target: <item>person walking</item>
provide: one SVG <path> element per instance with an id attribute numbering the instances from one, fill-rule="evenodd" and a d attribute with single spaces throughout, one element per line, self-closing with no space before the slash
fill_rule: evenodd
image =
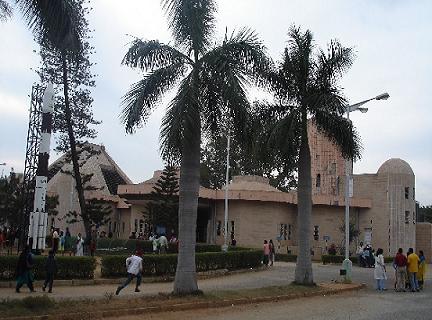
<path id="1" fill-rule="evenodd" d="M 264 240 L 263 253 L 263 264 L 267 266 L 268 266 L 269 262 L 270 248 L 268 243 L 267 240 Z"/>
<path id="2" fill-rule="evenodd" d="M 18 293 L 20 292 L 20 289 L 25 283 L 31 292 L 35 292 L 33 284 L 34 278 L 33 273 L 32 275 L 31 269 L 33 266 L 34 262 L 32 253 L 30 251 L 30 246 L 26 245 L 18 258 L 18 262 L 16 270 L 17 278 L 17 282 L 15 291 Z"/>
<path id="3" fill-rule="evenodd" d="M 154 254 L 158 254 L 159 252 L 159 239 L 157 234 L 156 233 L 153 237 L 152 243 L 153 251 Z"/>
<path id="4" fill-rule="evenodd" d="M 81 233 L 78 233 L 76 244 L 76 256 L 83 256 L 84 254 L 84 241 L 81 236 Z"/>
<path id="5" fill-rule="evenodd" d="M 406 274 L 407 259 L 403 253 L 403 249 L 399 248 L 397 253 L 394 259 L 394 265 L 396 269 L 396 283 L 395 290 L 398 292 L 405 292 Z"/>
<path id="6" fill-rule="evenodd" d="M 126 259 L 127 277 L 126 281 L 121 285 L 117 288 L 115 294 L 119 295 L 120 291 L 126 287 L 135 277 L 137 278 L 136 283 L 135 292 L 140 292 L 139 287 L 141 283 L 142 276 L 141 274 L 143 269 L 142 264 L 142 252 L 137 250 L 136 254 Z"/>
<path id="7" fill-rule="evenodd" d="M 383 254 L 383 249 L 379 248 L 378 249 L 376 253 L 375 262 L 374 276 L 377 282 L 377 290 L 380 291 L 387 290 L 384 286 L 384 282 L 387 278 L 386 271 Z"/>
<path id="8" fill-rule="evenodd" d="M 45 293 L 45 291 L 48 286 L 49 291 L 47 292 L 52 293 L 52 289 L 54 277 L 57 272 L 57 263 L 55 258 L 55 254 L 54 250 L 50 250 L 49 253 L 45 266 L 46 276 L 46 278 L 42 289 Z"/>
<path id="9" fill-rule="evenodd" d="M 424 254 L 422 250 L 419 251 L 419 256 L 420 262 L 419 264 L 417 278 L 420 291 L 421 290 L 423 289 L 425 277 L 426 269 L 426 260 Z"/>
<path id="10" fill-rule="evenodd" d="M 270 266 L 273 266 L 275 258 L 275 249 L 274 244 L 272 239 L 270 239 L 269 242 L 269 249 L 270 251 L 269 256 Z"/>
<path id="11" fill-rule="evenodd" d="M 65 245 L 65 236 L 63 231 L 60 231 L 60 237 L 59 248 L 59 252 L 63 255 L 64 255 Z"/>
<path id="12" fill-rule="evenodd" d="M 53 249 L 54 253 L 57 253 L 59 246 L 59 234 L 57 230 L 58 229 L 53 229 L 52 238 L 52 251 Z"/>
<path id="13" fill-rule="evenodd" d="M 419 267 L 420 260 L 417 254 L 413 252 L 413 248 L 409 248 L 408 252 L 409 254 L 407 258 L 407 267 L 410 284 L 411 290 L 413 292 L 419 291 L 419 287 L 417 279 L 417 275 Z"/>
<path id="14" fill-rule="evenodd" d="M 167 253 L 168 245 L 168 241 L 165 235 L 163 234 L 162 234 L 159 239 L 159 248 L 160 254 L 165 254 Z"/>

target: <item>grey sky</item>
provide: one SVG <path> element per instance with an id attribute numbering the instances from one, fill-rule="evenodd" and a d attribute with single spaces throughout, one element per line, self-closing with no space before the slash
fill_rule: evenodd
<path id="1" fill-rule="evenodd" d="M 432 1 L 405 1 L 373 0 L 363 1 L 331 0 L 327 1 L 285 0 L 218 0 L 217 39 L 222 39 L 226 26 L 229 32 L 245 26 L 254 29 L 265 43 L 272 58 L 278 60 L 286 43 L 288 27 L 292 24 L 311 29 L 314 34 L 317 45 L 322 47 L 333 38 L 337 38 L 346 46 L 353 46 L 358 56 L 352 68 L 343 79 L 342 84 L 351 104 L 387 91 L 392 98 L 383 102 L 375 101 L 368 104 L 369 110 L 368 114 L 352 113 L 352 119 L 361 134 L 364 147 L 363 159 L 354 165 L 354 173 L 375 173 L 383 162 L 389 158 L 396 157 L 406 160 L 412 167 L 416 175 L 416 185 L 417 199 L 423 204 L 432 204 L 432 162 L 431 90 L 429 78 L 432 73 L 430 58 L 432 47 L 430 33 L 432 29 Z M 162 165 L 158 152 L 158 137 L 160 122 L 167 100 L 163 101 L 150 119 L 148 125 L 133 135 L 126 135 L 119 121 L 120 105 L 121 98 L 129 86 L 141 76 L 138 72 L 119 65 L 131 39 L 128 34 L 146 39 L 158 39 L 164 43 L 171 40 L 166 21 L 158 0 L 92 0 L 93 11 L 90 17 L 91 27 L 95 29 L 93 42 L 97 51 L 92 60 L 96 62 L 97 86 L 93 91 L 95 116 L 104 122 L 98 127 L 99 135 L 95 142 L 104 144 L 111 155 L 135 183 L 147 178 Z M 0 24 L 0 162 L 7 162 L 6 173 L 12 165 L 16 171 L 23 171 L 28 114 L 29 96 L 32 83 L 38 79 L 29 68 L 36 68 L 39 58 L 33 50 L 37 48 L 17 11 L 12 21 Z M 57 156 L 52 154 L 52 161 Z"/>

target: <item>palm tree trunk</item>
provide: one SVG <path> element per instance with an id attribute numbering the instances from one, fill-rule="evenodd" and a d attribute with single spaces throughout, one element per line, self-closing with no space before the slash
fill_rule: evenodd
<path id="1" fill-rule="evenodd" d="M 81 214 L 81 216 L 84 222 L 84 228 L 86 233 L 86 237 L 88 237 L 90 228 L 87 219 L 85 219 L 86 207 L 84 195 L 84 191 L 81 177 L 79 169 L 78 156 L 76 147 L 76 143 L 73 130 L 71 109 L 70 108 L 68 79 L 67 58 L 65 53 L 63 51 L 62 56 L 63 85 L 64 92 L 65 106 L 65 114 L 67 129 L 70 145 L 71 154 L 71 158 L 73 166 L 73 174 L 75 181 L 77 191 Z"/>
<path id="2" fill-rule="evenodd" d="M 298 230 L 298 247 L 299 247 L 295 272 L 295 283 L 305 285 L 312 285 L 313 281 L 312 266 L 310 250 L 311 226 L 312 201 L 311 174 L 311 159 L 308 141 L 307 128 L 302 134 L 299 157 L 298 174 L 298 214 L 297 218 Z"/>
<path id="3" fill-rule="evenodd" d="M 178 260 L 174 285 L 174 294 L 190 294 L 198 291 L 196 272 L 195 256 L 196 236 L 196 229 L 197 213 L 200 181 L 200 139 L 199 114 L 197 129 L 194 135 L 195 139 L 184 141 L 182 153 L 182 158 L 180 171 L 179 192 L 179 249 Z"/>

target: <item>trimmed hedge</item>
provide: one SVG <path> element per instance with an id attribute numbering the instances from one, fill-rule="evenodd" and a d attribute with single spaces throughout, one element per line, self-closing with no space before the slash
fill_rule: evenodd
<path id="1" fill-rule="evenodd" d="M 292 262 L 296 262 L 297 260 L 297 255 L 289 254 L 282 254 L 276 253 L 275 256 L 275 260 L 277 261 Z"/>
<path id="2" fill-rule="evenodd" d="M 220 269 L 227 269 L 231 270 L 257 267 L 261 264 L 262 256 L 262 250 L 241 250 L 243 251 L 221 252 L 196 253 L 196 271 L 204 271 Z M 175 274 L 177 263 L 177 254 L 155 255 L 150 254 L 143 256 L 143 270 L 142 274 L 145 276 L 164 275 L 171 275 Z M 125 276 L 126 272 L 125 261 L 128 256 L 124 255 L 118 255 L 114 256 L 104 256 L 102 259 L 102 277 L 112 277 Z"/>
<path id="3" fill-rule="evenodd" d="M 141 249 L 145 253 L 153 253 L 153 246 L 152 241 L 145 240 L 131 239 L 117 239 L 103 238 L 97 240 L 97 253 L 104 255 L 111 255 L 113 254 L 118 255 L 134 253 L 137 249 Z M 210 244 L 198 243 L 196 245 L 196 252 L 220 252 L 222 246 Z M 177 244 L 173 243 L 169 243 L 167 251 L 169 253 L 177 253 Z"/>
<path id="4" fill-rule="evenodd" d="M 55 278 L 60 280 L 61 279 L 93 279 L 96 265 L 96 260 L 92 257 L 78 257 L 56 256 L 58 271 Z M 0 280 L 13 280 L 17 277 L 15 273 L 18 260 L 18 256 L 0 256 Z M 36 280 L 45 279 L 46 274 L 45 271 L 45 264 L 47 257 L 45 256 L 34 256 L 34 264 L 32 271 Z"/>

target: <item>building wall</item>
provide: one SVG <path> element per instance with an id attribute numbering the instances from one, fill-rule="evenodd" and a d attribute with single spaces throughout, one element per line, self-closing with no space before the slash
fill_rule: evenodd
<path id="1" fill-rule="evenodd" d="M 423 250 L 426 258 L 427 263 L 431 263 L 432 261 L 432 223 L 423 222 L 421 223 L 417 223 L 416 226 L 416 241 L 417 253 L 418 251 L 419 250 Z"/>

